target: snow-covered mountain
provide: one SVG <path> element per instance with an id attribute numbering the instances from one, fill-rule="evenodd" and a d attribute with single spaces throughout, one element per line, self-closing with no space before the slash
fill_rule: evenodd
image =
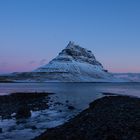
<path id="1" fill-rule="evenodd" d="M 80 45 L 76 45 L 72 42 L 69 42 L 65 49 L 61 51 L 57 57 L 52 60 L 47 64 L 36 69 L 30 72 L 16 73 L 11 74 L 6 76 L 0 76 L 0 82 L 7 81 L 5 82 L 10 82 L 14 81 L 19 82 L 122 82 L 127 81 L 129 80 L 118 78 L 115 74 L 115 76 L 103 68 L 102 64 L 98 61 L 96 59 L 94 55 L 91 51 L 79 46 Z"/>
<path id="2" fill-rule="evenodd" d="M 69 42 L 65 49 L 60 52 L 59 55 L 47 64 L 38 68 L 32 72 L 37 74 L 37 76 L 40 72 L 41 76 L 43 74 L 40 79 L 40 80 L 47 81 L 54 81 L 73 82 L 104 82 L 115 81 L 119 79 L 113 77 L 113 75 L 107 72 L 108 71 L 104 69 L 101 63 L 97 61 L 94 55 L 91 51 L 74 44 L 73 42 Z"/>

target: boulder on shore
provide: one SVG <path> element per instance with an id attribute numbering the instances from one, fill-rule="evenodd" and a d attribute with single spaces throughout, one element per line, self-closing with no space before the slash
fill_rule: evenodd
<path id="1" fill-rule="evenodd" d="M 16 117 L 15 112 L 18 116 L 18 114 L 23 114 L 21 115 L 25 116 L 25 114 L 29 114 L 26 116 L 30 116 L 30 110 L 35 111 L 44 110 L 49 108 L 48 102 L 50 99 L 49 95 L 51 95 L 54 93 L 40 92 L 15 92 L 17 93 L 12 93 L 8 95 L 1 95 L 0 98 L 0 115 L 2 118 L 3 119 L 8 119 L 14 117 Z"/>
<path id="2" fill-rule="evenodd" d="M 31 117 L 31 112 L 29 108 L 30 107 L 24 106 L 20 108 L 19 109 L 16 114 L 16 119 L 25 119 Z"/>

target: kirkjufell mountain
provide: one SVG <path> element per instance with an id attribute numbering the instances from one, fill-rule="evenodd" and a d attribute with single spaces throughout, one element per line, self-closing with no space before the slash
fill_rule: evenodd
<path id="1" fill-rule="evenodd" d="M 57 57 L 52 60 L 47 64 L 40 67 L 30 72 L 16 73 L 13 74 L 9 76 L 7 76 L 7 79 L 4 77 L 0 77 L 0 82 L 2 78 L 7 80 L 10 80 L 18 82 L 26 81 L 27 82 L 53 82 L 113 82 L 122 81 L 118 78 L 116 78 L 110 73 L 106 70 L 104 68 L 100 62 L 96 60 L 95 56 L 94 55 L 91 51 L 84 48 L 78 45 L 77 45 L 70 41 L 66 47 L 66 48 L 61 51 L 58 55 Z"/>
<path id="2" fill-rule="evenodd" d="M 79 45 L 75 45 L 73 41 L 72 43 L 71 40 L 64 50 L 61 51 L 58 56 L 51 61 L 49 62 L 50 63 L 41 67 L 34 71 L 37 72 L 51 72 L 56 73 L 54 72 L 65 73 L 70 73 L 83 74 L 81 73 L 85 70 L 85 72 L 92 67 L 92 69 L 98 69 L 105 71 L 104 70 L 102 64 L 97 61 L 95 57 L 91 51 L 81 47 Z M 88 69 L 83 69 L 87 67 Z M 88 68 L 89 65 L 90 68 Z M 94 68 L 93 67 L 94 65 Z"/>
<path id="3" fill-rule="evenodd" d="M 97 61 L 94 55 L 91 51 L 74 44 L 75 43 L 70 41 L 64 50 L 61 51 L 58 56 L 51 61 L 47 64 L 38 68 L 32 72 L 39 73 L 44 73 L 46 74 L 45 78 L 46 80 L 61 81 L 79 82 L 82 81 L 93 81 L 108 80 L 113 77 L 112 76 L 112 75 L 107 72 L 108 71 L 104 69 L 101 63 Z"/>

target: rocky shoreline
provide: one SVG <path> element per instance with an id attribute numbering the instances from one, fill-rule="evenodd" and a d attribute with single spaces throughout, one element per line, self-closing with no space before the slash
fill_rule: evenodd
<path id="1" fill-rule="evenodd" d="M 0 115 L 2 119 L 9 119 L 13 117 L 14 115 L 16 118 L 25 117 L 30 117 L 31 114 L 30 111 L 35 111 L 47 109 L 49 107 L 48 105 L 48 101 L 50 97 L 48 95 L 52 94 L 53 93 L 40 92 L 36 93 L 36 92 L 34 93 L 30 92 L 32 93 L 26 92 L 28 93 L 21 93 L 17 92 L 19 93 L 13 93 L 9 95 L 4 95 L 0 96 Z"/>
<path id="2" fill-rule="evenodd" d="M 35 140 L 88 140 L 140 140 L 140 99 L 138 98 L 126 96 L 107 96 L 102 98 L 101 98 L 93 102 L 89 105 L 89 108 L 81 112 L 81 113 L 71 120 L 63 125 L 59 126 L 55 128 L 49 129 L 45 132 L 39 136 L 34 139 Z"/>

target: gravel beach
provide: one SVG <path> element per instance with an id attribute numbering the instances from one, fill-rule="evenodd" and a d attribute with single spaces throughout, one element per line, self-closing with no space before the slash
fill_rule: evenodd
<path id="1" fill-rule="evenodd" d="M 35 140 L 140 140 L 140 99 L 138 98 L 126 96 L 108 96 L 101 98 L 91 103 L 90 102 L 89 108 L 81 112 L 81 113 L 71 120 L 63 125 L 59 126 L 55 128 L 49 129 L 45 132 L 39 136 L 34 139 Z"/>

